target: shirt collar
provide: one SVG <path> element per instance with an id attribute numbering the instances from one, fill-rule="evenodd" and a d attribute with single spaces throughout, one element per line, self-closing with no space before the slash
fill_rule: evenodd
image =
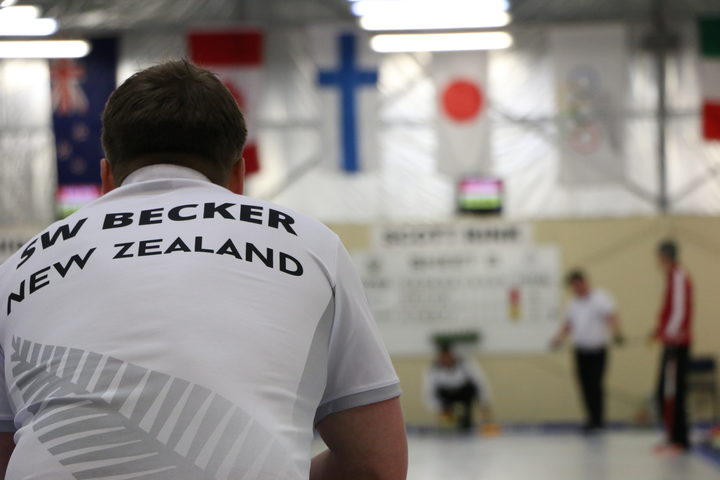
<path id="1" fill-rule="evenodd" d="M 165 179 L 186 179 L 210 182 L 208 178 L 198 171 L 187 167 L 169 164 L 156 164 L 137 169 L 127 176 L 122 183 L 122 186 L 125 186 L 146 181 Z"/>

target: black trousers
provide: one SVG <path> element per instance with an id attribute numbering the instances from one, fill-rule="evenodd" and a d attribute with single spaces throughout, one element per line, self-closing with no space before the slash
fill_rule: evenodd
<path id="1" fill-rule="evenodd" d="M 596 349 L 588 350 L 579 348 L 575 350 L 576 370 L 577 379 L 579 384 L 586 417 L 586 427 L 591 428 L 602 428 L 604 425 L 604 389 L 603 385 L 607 354 L 605 347 Z"/>
<path id="2" fill-rule="evenodd" d="M 456 405 L 460 405 L 462 410 L 458 418 L 458 427 L 462 430 L 469 430 L 473 424 L 473 404 L 478 397 L 478 390 L 474 383 L 468 382 L 457 388 L 446 388 L 440 387 L 436 389 L 436 395 L 439 400 L 444 411 L 453 411 Z"/>
<path id="3" fill-rule="evenodd" d="M 664 346 L 660 364 L 658 387 L 656 397 L 658 412 L 665 428 L 668 442 L 685 448 L 689 448 L 688 424 L 686 402 L 689 347 L 685 346 Z"/>

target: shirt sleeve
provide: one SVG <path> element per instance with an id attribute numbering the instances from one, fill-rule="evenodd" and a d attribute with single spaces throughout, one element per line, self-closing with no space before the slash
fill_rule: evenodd
<path id="1" fill-rule="evenodd" d="M 0 359 L 2 363 L 0 367 L 0 432 L 15 432 L 16 430 L 14 423 L 14 416 L 10 402 L 5 379 L 5 359 L 4 354 L 0 349 Z"/>
<path id="2" fill-rule="evenodd" d="M 608 293 L 604 291 L 601 291 L 601 306 L 603 313 L 607 316 L 614 314 L 616 311 L 616 307 L 615 302 L 612 296 Z"/>
<path id="3" fill-rule="evenodd" d="M 681 270 L 677 269 L 673 272 L 670 294 L 670 314 L 668 318 L 664 333 L 666 338 L 673 339 L 681 335 L 683 324 L 687 316 L 687 308 L 688 304 L 687 300 L 688 286 L 685 274 Z"/>
<path id="4" fill-rule="evenodd" d="M 575 326 L 576 318 L 573 307 L 574 303 L 571 299 L 565 306 L 563 324 L 561 328 L 565 328 L 566 324 L 569 332 L 569 333 L 573 333 L 573 330 Z"/>
<path id="5" fill-rule="evenodd" d="M 398 379 L 387 351 L 381 339 L 367 300 L 361 281 L 344 247 L 338 239 L 334 293 L 335 308 L 328 352 L 328 370 L 326 388 L 316 414 L 315 423 L 330 414 L 347 409 L 379 402 L 399 396 L 401 392 Z"/>

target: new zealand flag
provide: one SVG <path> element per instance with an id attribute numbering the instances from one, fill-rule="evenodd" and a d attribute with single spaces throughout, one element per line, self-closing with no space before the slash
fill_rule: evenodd
<path id="1" fill-rule="evenodd" d="M 92 50 L 88 56 L 78 59 L 57 59 L 50 62 L 53 109 L 53 124 L 56 143 L 58 188 L 57 192 L 58 212 L 61 217 L 65 216 L 99 195 L 100 178 L 99 161 L 104 156 L 101 144 L 101 114 L 107 99 L 116 86 L 117 40 L 113 38 L 92 39 Z"/>

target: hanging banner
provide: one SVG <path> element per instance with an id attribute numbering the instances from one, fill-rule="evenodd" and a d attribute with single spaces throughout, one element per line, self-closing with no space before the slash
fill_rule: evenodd
<path id="1" fill-rule="evenodd" d="M 578 27 L 565 27 L 554 29 L 549 37 L 555 72 L 556 99 L 559 119 L 560 181 L 569 185 L 593 183 L 622 179 L 625 175 L 624 170 L 623 108 L 628 87 L 626 31 L 623 26 L 618 25 L 584 26 Z"/>
<path id="2" fill-rule="evenodd" d="M 311 55 L 317 66 L 316 85 L 318 89 L 320 101 L 320 133 L 323 144 L 323 157 L 331 170 L 339 170 L 349 173 L 355 173 L 375 168 L 378 163 L 378 145 L 377 126 L 379 122 L 379 98 L 377 86 L 379 74 L 379 56 L 369 49 L 367 36 L 361 32 L 350 29 L 328 28 L 314 28 L 311 33 L 312 41 Z"/>
<path id="3" fill-rule="evenodd" d="M 488 174 L 491 168 L 489 127 L 487 117 L 487 56 L 486 52 L 443 52 L 433 54 L 432 67 L 432 76 L 436 89 L 438 149 L 437 154 L 438 170 L 442 173 L 455 177 L 475 173 Z"/>
<path id="4" fill-rule="evenodd" d="M 373 248 L 444 247 L 469 247 L 483 245 L 515 245 L 530 244 L 533 240 L 533 226 L 529 223 L 487 222 L 455 222 L 451 223 L 401 224 L 379 224 L 373 228 Z"/>
<path id="5" fill-rule="evenodd" d="M 57 192 L 58 214 L 62 218 L 100 195 L 100 177 L 99 162 L 104 155 L 101 143 L 101 115 L 106 102 L 116 85 L 117 43 L 116 38 L 99 38 L 91 41 L 92 50 L 88 56 L 76 59 L 58 59 L 50 61 L 51 85 L 53 108 L 53 127 L 56 143 L 58 188 Z"/>
<path id="6" fill-rule="evenodd" d="M 246 175 L 252 175 L 261 169 L 261 161 L 257 146 L 258 116 L 262 92 L 262 75 L 264 35 L 257 30 L 233 30 L 218 31 L 193 31 L 188 36 L 188 45 L 191 61 L 214 72 L 230 91 L 238 103 L 243 114 L 248 128 L 248 137 L 243 154 Z"/>

